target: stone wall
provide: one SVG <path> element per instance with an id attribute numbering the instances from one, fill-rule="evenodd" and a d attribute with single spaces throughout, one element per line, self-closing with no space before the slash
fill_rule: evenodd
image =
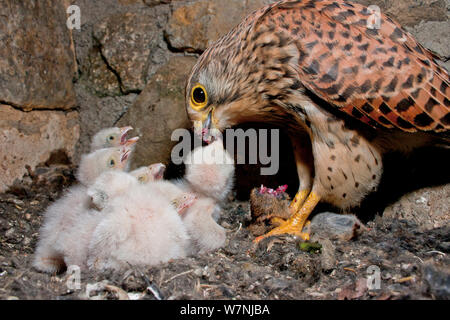
<path id="1" fill-rule="evenodd" d="M 76 110 L 77 103 L 73 80 L 77 72 L 71 36 L 66 26 L 66 9 L 62 2 L 48 0 L 32 1 L 18 1 L 0 0 L 0 147 L 0 192 L 4 190 L 27 172 L 25 165 L 32 167 L 47 160 L 52 152 L 62 151 L 72 158 L 75 152 L 74 147 L 79 138 L 79 114 Z"/>
<path id="2" fill-rule="evenodd" d="M 209 45 L 243 19 L 248 12 L 273 1 L 269 0 L 88 0 L 32 0 L 28 1 L 0 0 L 0 160 L 0 193 L 27 173 L 25 166 L 33 167 L 44 162 L 56 151 L 62 151 L 76 164 L 81 154 L 86 151 L 91 137 L 99 128 L 115 125 L 132 125 L 142 137 L 137 150 L 137 164 L 167 160 L 171 149 L 170 132 L 175 128 L 189 125 L 184 108 L 184 88 L 185 80 L 198 55 Z M 445 59 L 450 58 L 449 19 L 450 0 L 358 0 L 365 4 L 378 4 L 382 10 L 400 21 L 425 45 Z M 66 26 L 66 7 L 72 3 L 81 8 L 81 30 L 69 30 Z"/>

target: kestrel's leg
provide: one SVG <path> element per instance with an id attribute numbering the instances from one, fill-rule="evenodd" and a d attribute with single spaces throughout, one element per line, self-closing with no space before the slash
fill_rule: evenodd
<path id="1" fill-rule="evenodd" d="M 292 201 L 289 208 L 290 208 L 291 214 L 293 214 L 299 210 L 303 204 L 309 194 L 311 190 L 312 181 L 313 161 L 311 155 L 312 154 L 311 147 L 309 143 L 309 137 L 306 136 L 302 137 L 296 136 L 291 138 L 291 141 L 296 162 L 297 171 L 299 179 L 299 189 L 296 195 Z M 271 224 L 276 225 L 281 225 L 285 220 L 279 217 L 271 218 Z"/>
<path id="2" fill-rule="evenodd" d="M 317 194 L 313 189 L 304 202 L 300 209 L 294 213 L 291 217 L 279 226 L 273 229 L 264 235 L 256 238 L 254 242 L 259 242 L 263 239 L 272 236 L 276 235 L 289 234 L 298 236 L 304 240 L 309 240 L 309 233 L 304 233 L 303 229 L 308 223 L 307 219 L 308 217 L 320 200 L 320 198 Z"/>
<path id="3" fill-rule="evenodd" d="M 298 211 L 301 207 L 306 199 L 311 190 L 312 184 L 313 165 L 312 152 L 309 137 L 295 137 L 291 138 L 292 145 L 295 158 L 296 162 L 297 171 L 299 179 L 299 189 L 290 206 L 291 212 L 294 213 Z"/>
<path id="4" fill-rule="evenodd" d="M 266 234 L 256 238 L 254 241 L 258 242 L 267 237 L 275 235 L 288 234 L 296 235 L 305 240 L 309 240 L 309 234 L 302 231 L 307 222 L 308 217 L 321 198 L 312 190 L 311 192 L 313 164 L 311 147 L 308 138 L 303 139 L 295 138 L 291 139 L 295 156 L 298 176 L 299 176 L 299 190 L 290 205 L 290 209 L 292 214 L 290 218 L 285 221 L 279 218 L 272 218 L 271 223 L 280 225 Z"/>

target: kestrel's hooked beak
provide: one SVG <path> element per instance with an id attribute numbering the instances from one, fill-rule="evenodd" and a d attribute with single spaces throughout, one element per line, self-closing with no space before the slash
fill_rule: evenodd
<path id="1" fill-rule="evenodd" d="M 212 133 L 212 130 L 216 128 L 215 127 L 213 123 L 213 108 L 211 108 L 211 109 L 208 113 L 205 120 L 203 122 L 201 135 L 204 142 L 208 144 L 212 143 L 215 139 L 215 137 Z"/>
<path id="2" fill-rule="evenodd" d="M 207 129 L 207 130 L 211 129 L 212 123 L 212 113 L 213 109 L 211 109 L 208 113 L 206 117 L 206 119 L 204 119 L 203 124 L 203 129 Z"/>
<path id="3" fill-rule="evenodd" d="M 127 135 L 129 131 L 133 130 L 133 127 L 129 126 L 125 126 L 127 127 L 121 127 L 120 130 L 121 138 L 120 136 L 121 145 L 124 145 L 127 141 Z"/>

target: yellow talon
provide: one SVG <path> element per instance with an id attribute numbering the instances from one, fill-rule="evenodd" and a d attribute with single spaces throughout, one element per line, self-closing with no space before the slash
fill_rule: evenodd
<path id="1" fill-rule="evenodd" d="M 294 213 L 298 211 L 301 207 L 303 204 L 309 193 L 309 191 L 307 190 L 302 190 L 298 192 L 294 198 L 291 203 L 289 207 L 292 213 Z"/>
<path id="2" fill-rule="evenodd" d="M 264 235 L 258 237 L 253 241 L 257 243 L 263 239 L 272 236 L 276 235 L 289 234 L 293 235 L 298 236 L 304 240 L 310 240 L 309 232 L 303 232 L 303 228 L 306 226 L 308 229 L 309 225 L 307 221 L 308 217 L 315 207 L 320 200 L 319 196 L 313 192 L 311 192 L 304 203 L 302 207 L 293 214 L 288 220 L 284 222 L 279 226 Z"/>
<path id="3" fill-rule="evenodd" d="M 272 219 L 271 217 L 270 224 L 271 224 L 275 226 L 279 226 L 286 222 L 286 220 L 279 217 L 273 217 Z"/>

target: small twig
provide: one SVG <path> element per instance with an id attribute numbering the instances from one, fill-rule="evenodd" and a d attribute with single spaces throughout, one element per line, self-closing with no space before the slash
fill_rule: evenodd
<path id="1" fill-rule="evenodd" d="M 237 232 L 236 230 L 233 234 L 234 237 L 238 232 L 239 234 L 239 230 L 240 231 L 242 227 L 242 223 L 239 223 L 239 228 L 238 226 Z"/>
<path id="2" fill-rule="evenodd" d="M 200 284 L 200 287 L 203 288 L 209 288 L 207 289 L 212 288 L 216 288 L 220 286 L 216 285 L 204 284 Z"/>
<path id="3" fill-rule="evenodd" d="M 12 205 L 18 206 L 18 203 L 23 205 L 23 202 L 19 200 L 19 201 L 15 199 L 0 199 L 0 202 L 5 203 L 14 204 Z"/>
<path id="4" fill-rule="evenodd" d="M 150 291 L 157 300 L 164 300 L 164 296 L 161 293 L 158 288 L 151 283 L 149 283 L 146 289 L 148 290 L 146 291 Z"/>
<path id="5" fill-rule="evenodd" d="M 230 261 L 233 259 L 231 259 L 227 256 L 221 252 L 219 251 L 218 250 L 217 255 L 222 257 L 223 258 L 228 260 Z"/>
<path id="6" fill-rule="evenodd" d="M 354 273 L 357 273 L 354 269 L 347 267 L 342 268 L 347 271 L 350 271 Z"/>
<path id="7" fill-rule="evenodd" d="M 7 283 L 6 284 L 3 288 L 5 289 L 9 287 L 13 282 L 19 279 L 24 275 L 26 271 L 22 271 L 20 274 L 12 279 Z"/>
<path id="8" fill-rule="evenodd" d="M 146 291 L 150 292 L 157 300 L 163 300 L 165 299 L 161 292 L 160 291 L 157 286 L 155 286 L 151 280 L 141 271 L 141 269 L 132 266 L 131 264 L 127 262 L 130 266 L 131 267 L 135 269 L 141 276 L 144 280 L 147 286 L 146 289 Z"/>
<path id="9" fill-rule="evenodd" d="M 187 271 L 186 271 L 182 273 L 176 275 L 164 281 L 162 284 L 165 284 L 181 276 L 192 273 L 194 270 L 192 269 Z"/>
<path id="10" fill-rule="evenodd" d="M 441 255 L 446 256 L 446 254 L 440 251 L 434 250 L 430 251 L 426 253 L 436 253 Z"/>
<path id="11" fill-rule="evenodd" d="M 416 278 L 413 276 L 410 276 L 406 277 L 398 279 L 395 280 L 396 283 L 402 283 L 410 281 L 412 281 Z"/>
<path id="12" fill-rule="evenodd" d="M 116 286 L 112 285 L 105 284 L 104 286 L 105 290 L 110 291 L 108 292 L 114 293 L 116 294 L 118 299 L 121 300 L 129 300 L 129 297 L 126 291 L 123 290 L 123 289 Z"/>

